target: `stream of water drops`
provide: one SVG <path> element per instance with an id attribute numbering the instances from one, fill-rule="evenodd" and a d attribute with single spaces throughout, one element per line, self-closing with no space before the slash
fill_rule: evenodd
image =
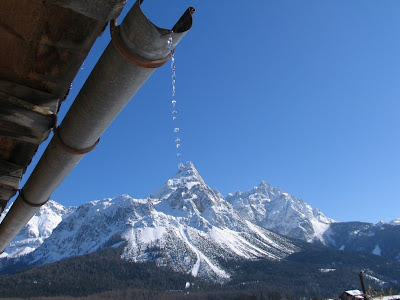
<path id="1" fill-rule="evenodd" d="M 172 98 L 171 102 L 172 108 L 172 120 L 174 123 L 173 130 L 175 135 L 174 139 L 176 150 L 176 156 L 178 160 L 178 169 L 182 169 L 184 166 L 181 160 L 181 145 L 180 130 L 178 118 L 178 114 L 176 96 L 176 73 L 175 58 L 173 45 L 172 36 L 170 36 L 168 40 L 168 45 L 171 57 L 171 71 L 172 93 Z"/>

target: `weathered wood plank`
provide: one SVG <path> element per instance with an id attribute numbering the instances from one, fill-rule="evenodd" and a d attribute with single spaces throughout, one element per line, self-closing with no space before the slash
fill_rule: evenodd
<path id="1" fill-rule="evenodd" d="M 20 176 L 12 176 L 4 175 L 0 176 L 0 185 L 6 185 L 11 187 L 15 189 L 17 189 L 19 188 L 19 184 L 21 180 L 22 175 L 22 171 Z"/>
<path id="2" fill-rule="evenodd" d="M 7 102 L 10 105 L 18 107 L 23 108 L 30 111 L 44 115 L 52 115 L 56 114 L 56 113 L 44 106 L 37 105 L 19 98 L 8 94 L 4 92 L 0 91 L 0 98 L 3 102 Z"/>
<path id="3" fill-rule="evenodd" d="M 22 85 L 10 81 L 4 80 L 0 78 L 0 91 L 8 95 L 28 102 L 42 107 L 47 109 L 54 113 L 57 113 L 60 105 L 62 101 L 54 95 L 49 93 Z"/>
<path id="4" fill-rule="evenodd" d="M 15 176 L 21 175 L 20 174 L 24 168 L 23 166 L 17 164 L 4 160 L 0 159 L 0 176 L 5 175 L 3 174 Z"/>
<path id="5" fill-rule="evenodd" d="M 3 213 L 4 210 L 8 202 L 9 201 L 4 200 L 0 200 L 0 214 Z"/>
<path id="6" fill-rule="evenodd" d="M 10 96 L 7 94 L 0 91 L 0 134 L 32 143 L 39 144 L 47 138 L 50 131 L 56 124 L 56 114 L 47 109 L 30 103 L 18 98 Z"/>
<path id="7" fill-rule="evenodd" d="M 88 0 L 84 1 L 78 0 L 71 0 L 67 1 L 63 0 L 53 0 L 53 3 L 72 10 L 94 19 L 101 21 L 108 21 L 117 18 L 120 14 L 125 4 L 126 0 Z"/>
<path id="8" fill-rule="evenodd" d="M 24 167 L 19 165 L 14 164 L 7 161 L 1 160 L 0 161 L 0 185 L 7 186 L 11 189 L 18 189 L 20 181 L 22 177 L 24 171 Z"/>
<path id="9" fill-rule="evenodd" d="M 34 154 L 36 153 L 38 146 L 37 144 L 33 144 L 29 142 L 22 141 L 0 135 L 0 160 L 7 161 L 7 162 L 26 167 L 30 162 Z"/>
<path id="10" fill-rule="evenodd" d="M 8 201 L 11 198 L 16 194 L 17 190 L 12 190 L 6 189 L 2 187 L 0 187 L 0 200 L 4 200 Z"/>
<path id="11" fill-rule="evenodd" d="M 48 136 L 51 130 L 49 130 L 43 135 L 39 132 L 35 131 L 28 127 L 19 125 L 12 122 L 6 121 L 0 119 L 0 135 L 6 136 L 23 141 L 31 143 L 38 145 L 45 140 Z"/>
<path id="12" fill-rule="evenodd" d="M 0 188 L 3 188 L 9 190 L 14 191 L 18 190 L 18 187 L 16 187 L 2 183 L 0 183 Z"/>
<path id="13" fill-rule="evenodd" d="M 17 1 L 0 1 L 1 20 L 3 24 L 0 28 L 0 34 L 3 38 L 0 44 L 0 74 L 1 78 L 53 94 L 62 100 L 69 89 L 71 83 L 97 37 L 102 33 L 107 21 L 98 21 L 66 8 L 61 7 L 48 0 L 35 1 L 29 0 L 19 0 Z"/>
<path id="14" fill-rule="evenodd" d="M 34 106 L 29 107 L 28 105 L 23 107 L 23 102 L 12 101 L 14 99 L 7 97 L 3 97 L 3 93 L 0 92 L 0 120 L 12 123 L 24 127 L 29 127 L 31 133 L 35 133 L 33 135 L 39 137 L 43 136 L 47 131 L 56 125 L 56 115 L 51 113 L 47 110 L 41 111 Z M 30 109 L 37 109 L 34 111 Z"/>

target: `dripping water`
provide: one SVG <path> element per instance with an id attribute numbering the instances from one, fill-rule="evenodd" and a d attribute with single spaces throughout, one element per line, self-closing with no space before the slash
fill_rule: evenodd
<path id="1" fill-rule="evenodd" d="M 179 162 L 178 165 L 178 169 L 182 169 L 184 165 L 183 164 L 179 159 L 180 158 L 182 154 L 180 153 L 181 145 L 181 139 L 179 135 L 180 129 L 178 126 L 178 114 L 176 96 L 176 72 L 175 61 L 174 50 L 172 40 L 172 36 L 170 36 L 168 40 L 168 45 L 171 57 L 171 72 L 172 94 L 171 93 L 172 98 L 171 102 L 172 108 L 172 120 L 174 123 L 174 129 L 173 129 L 175 136 L 175 138 L 176 156 L 177 157 Z"/>

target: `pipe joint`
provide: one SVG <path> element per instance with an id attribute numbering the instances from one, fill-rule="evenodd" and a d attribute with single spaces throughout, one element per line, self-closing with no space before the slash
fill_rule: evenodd
<path id="1" fill-rule="evenodd" d="M 157 68 L 165 64 L 170 58 L 172 54 L 168 54 L 165 58 L 158 60 L 150 60 L 143 57 L 135 53 L 125 44 L 121 38 L 119 28 L 117 25 L 117 19 L 113 19 L 115 20 L 110 21 L 110 31 L 113 45 L 118 52 L 127 60 L 131 63 L 144 68 Z"/>
<path id="2" fill-rule="evenodd" d="M 38 208 L 47 203 L 49 199 L 48 198 L 45 202 L 37 204 L 38 203 L 33 203 L 27 200 L 24 195 L 22 189 L 20 189 L 19 192 L 19 196 L 24 203 L 29 206 L 36 208 Z"/>
<path id="3" fill-rule="evenodd" d="M 100 138 L 91 146 L 87 148 L 78 150 L 79 149 L 76 149 L 72 148 L 64 143 L 60 137 L 58 127 L 56 128 L 54 128 L 54 138 L 56 142 L 56 144 L 61 146 L 62 149 L 66 152 L 77 155 L 83 155 L 91 151 L 96 147 L 100 140 Z"/>

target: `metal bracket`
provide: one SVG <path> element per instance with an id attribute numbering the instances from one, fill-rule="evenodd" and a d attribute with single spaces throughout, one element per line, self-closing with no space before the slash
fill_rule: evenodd
<path id="1" fill-rule="evenodd" d="M 157 68 L 165 64 L 170 58 L 171 54 L 160 60 L 149 60 L 137 54 L 132 52 L 126 45 L 121 38 L 119 28 L 117 25 L 117 19 L 115 19 L 110 21 L 110 30 L 111 34 L 112 42 L 114 46 L 117 50 L 125 59 L 134 64 L 141 67 L 146 68 Z"/>
<path id="2" fill-rule="evenodd" d="M 70 147 L 63 142 L 59 135 L 58 127 L 56 128 L 54 128 L 54 137 L 57 143 L 57 144 L 61 146 L 63 150 L 69 153 L 77 155 L 83 155 L 91 151 L 96 147 L 100 140 L 100 138 L 91 146 L 87 148 L 79 150 Z"/>

